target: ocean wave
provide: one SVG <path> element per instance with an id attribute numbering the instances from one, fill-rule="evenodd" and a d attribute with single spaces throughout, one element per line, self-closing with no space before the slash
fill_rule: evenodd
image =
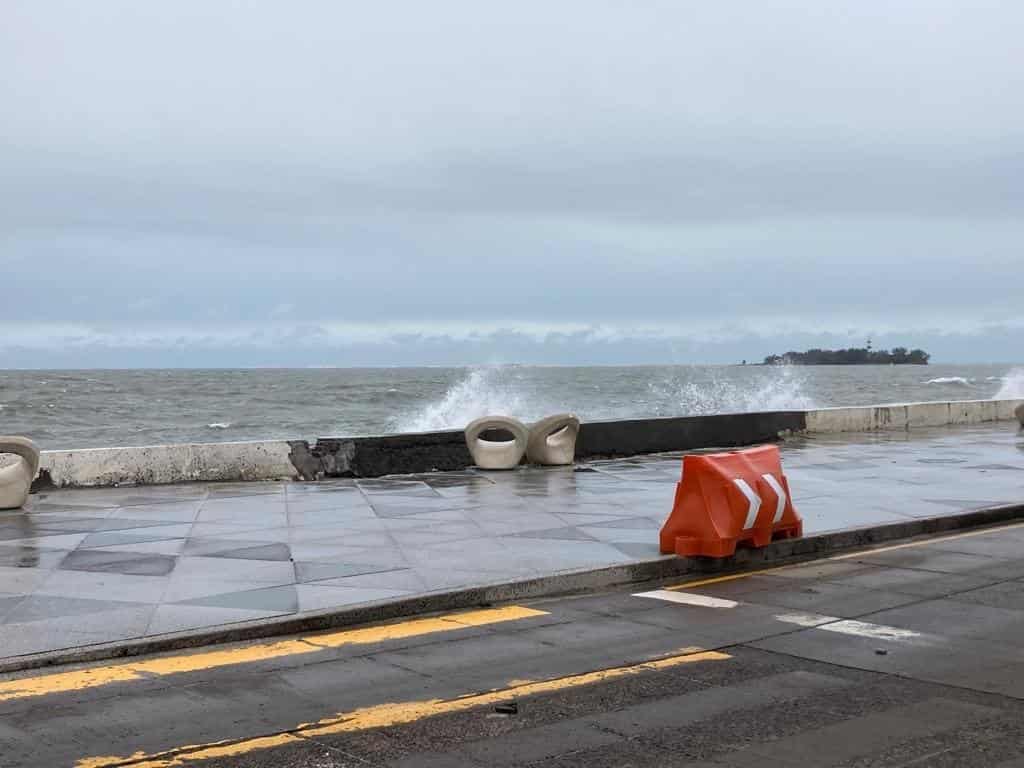
<path id="1" fill-rule="evenodd" d="M 952 376 L 948 377 L 939 377 L 922 382 L 926 385 L 950 385 L 971 386 L 973 383 L 973 379 L 957 376 Z"/>
<path id="2" fill-rule="evenodd" d="M 705 415 L 767 411 L 800 410 L 815 409 L 817 405 L 813 398 L 805 392 L 805 377 L 793 368 L 784 366 L 770 369 L 772 374 L 744 382 L 739 382 L 714 379 L 707 381 L 686 381 L 674 380 L 652 384 L 651 388 L 656 401 L 658 415 Z"/>
<path id="3" fill-rule="evenodd" d="M 450 386 L 442 398 L 423 407 L 417 413 L 399 419 L 396 426 L 400 432 L 422 432 L 465 427 L 470 421 L 483 416 L 496 414 L 509 415 L 522 420 L 540 419 L 544 414 L 544 409 L 540 403 L 531 401 L 516 383 L 506 380 L 509 369 L 501 367 L 472 369 L 464 379 Z"/>
<path id="4" fill-rule="evenodd" d="M 1002 386 L 994 396 L 994 399 L 1024 399 L 1024 368 L 1018 368 L 1012 370 L 1004 377 Z"/>
<path id="5" fill-rule="evenodd" d="M 805 375 L 787 367 L 765 369 L 748 380 L 739 382 L 725 380 L 705 371 L 697 374 L 682 370 L 646 384 L 639 378 L 635 390 L 627 389 L 605 395 L 586 394 L 578 383 L 573 383 L 574 402 L 563 402 L 564 390 L 554 389 L 545 393 L 536 381 L 531 381 L 512 365 L 472 369 L 464 378 L 450 386 L 442 397 L 394 420 L 392 425 L 398 432 L 417 432 L 464 428 L 471 420 L 487 415 L 499 414 L 513 416 L 525 422 L 531 422 L 553 413 L 573 411 L 585 419 L 637 418 L 644 416 L 675 416 L 781 410 L 803 410 L 818 407 L 813 398 L 805 392 Z M 586 388 L 592 392 L 604 390 L 596 384 Z"/>
<path id="6" fill-rule="evenodd" d="M 221 430 L 230 428 L 232 426 L 231 422 L 216 422 L 205 425 L 207 428 Z"/>

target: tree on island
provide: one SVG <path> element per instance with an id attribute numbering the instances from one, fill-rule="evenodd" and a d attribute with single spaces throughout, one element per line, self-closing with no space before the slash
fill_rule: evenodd
<path id="1" fill-rule="evenodd" d="M 769 365 L 791 364 L 796 365 L 816 365 L 897 364 L 928 365 L 930 358 L 930 354 L 920 349 L 909 350 L 903 347 L 897 347 L 890 350 L 872 350 L 870 343 L 867 347 L 835 350 L 811 349 L 804 352 L 791 351 L 781 355 L 772 355 L 765 358 L 764 364 Z"/>

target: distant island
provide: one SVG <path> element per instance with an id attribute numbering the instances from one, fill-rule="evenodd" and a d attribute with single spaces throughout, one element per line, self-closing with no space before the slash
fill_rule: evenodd
<path id="1" fill-rule="evenodd" d="M 909 350 L 902 347 L 897 347 L 890 350 L 873 350 L 870 345 L 864 348 L 854 348 L 834 350 L 812 349 L 802 352 L 791 351 L 781 355 L 771 355 L 764 359 L 764 365 L 864 365 L 868 364 L 889 365 L 928 365 L 930 358 L 930 354 L 920 349 Z"/>

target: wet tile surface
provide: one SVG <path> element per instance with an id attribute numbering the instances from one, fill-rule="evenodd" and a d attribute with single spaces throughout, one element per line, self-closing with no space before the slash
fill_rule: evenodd
<path id="1" fill-rule="evenodd" d="M 679 455 L 660 455 L 594 463 L 574 468 L 524 469 L 506 473 L 469 471 L 366 480 L 333 480 L 320 483 L 234 483 L 43 492 L 32 497 L 26 510 L 0 512 L 0 656 L 11 656 L 406 597 L 438 590 L 481 585 L 575 569 L 633 562 L 658 557 L 657 533 L 671 506 L 680 468 Z M 1024 439 L 1008 424 L 895 433 L 855 434 L 790 440 L 782 446 L 784 467 L 808 534 L 1024 501 Z M 943 557 L 941 564 L 959 572 L 941 577 L 978 586 L 973 603 L 999 607 L 1014 598 L 985 587 L 968 551 Z M 929 594 L 945 587 L 924 561 L 911 575 L 921 574 L 916 591 Z M 848 589 L 885 590 L 874 569 L 850 576 Z M 820 598 L 853 601 L 859 594 L 837 594 Z"/>

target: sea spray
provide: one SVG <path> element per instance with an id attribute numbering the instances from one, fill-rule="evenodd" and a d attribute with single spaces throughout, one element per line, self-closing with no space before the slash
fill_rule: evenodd
<path id="1" fill-rule="evenodd" d="M 1003 378 L 1003 382 L 998 392 L 994 395 L 994 399 L 1024 399 L 1024 368 L 1014 368 Z"/>
<path id="2" fill-rule="evenodd" d="M 533 401 L 513 367 L 501 366 L 472 368 L 465 377 L 448 388 L 441 399 L 427 404 L 410 416 L 401 417 L 396 421 L 397 432 L 422 432 L 465 427 L 471 421 L 482 416 L 496 414 L 513 416 L 522 420 L 536 420 L 545 415 L 541 404 Z"/>
<path id="3" fill-rule="evenodd" d="M 662 381 L 649 384 L 658 416 L 702 415 L 764 411 L 805 410 L 817 407 L 816 403 L 805 391 L 805 380 L 803 374 L 790 366 L 764 368 L 748 381 L 729 381 L 714 375 L 697 380 L 681 377 L 677 374 Z"/>
<path id="4" fill-rule="evenodd" d="M 471 420 L 487 415 L 509 415 L 528 422 L 559 412 L 572 411 L 585 420 L 697 415 L 815 408 L 817 402 L 805 392 L 805 375 L 792 367 L 750 368 L 740 381 L 726 379 L 714 369 L 693 367 L 629 369 L 630 381 L 616 381 L 612 370 L 606 369 L 609 380 L 601 385 L 570 381 L 563 390 L 556 387 L 542 388 L 518 366 L 492 366 L 471 369 L 439 398 L 395 419 L 393 425 L 394 431 L 411 432 L 464 428 Z M 641 370 L 648 371 L 646 380 L 637 373 Z"/>

